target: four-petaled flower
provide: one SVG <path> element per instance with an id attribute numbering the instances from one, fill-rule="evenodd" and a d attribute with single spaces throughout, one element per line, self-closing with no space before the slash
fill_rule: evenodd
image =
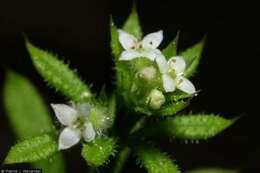
<path id="1" fill-rule="evenodd" d="M 91 141 L 95 138 L 96 134 L 96 133 L 91 122 L 89 121 L 90 111 L 92 107 L 91 105 L 87 103 L 82 104 L 70 106 L 63 104 L 51 104 L 57 118 L 62 125 L 66 126 L 62 131 L 60 134 L 59 139 L 59 150 L 67 149 L 75 145 L 80 141 L 81 137 L 83 137 L 86 142 L 90 142 Z"/>
<path id="2" fill-rule="evenodd" d="M 184 73 L 186 66 L 185 60 L 181 57 L 180 56 L 176 56 L 171 58 L 167 61 L 163 55 L 162 54 L 158 56 L 157 55 L 156 61 L 158 65 L 160 71 L 162 75 L 162 77 L 163 87 L 166 92 L 172 92 L 176 90 L 176 88 L 177 88 L 182 91 L 189 94 L 192 94 L 196 92 L 194 85 L 186 78 L 184 77 Z"/>
<path id="3" fill-rule="evenodd" d="M 135 58 L 142 57 L 147 58 L 153 61 L 154 61 L 157 55 L 162 53 L 160 51 L 160 50 L 156 48 L 159 46 L 163 39 L 163 34 L 162 30 L 161 30 L 157 32 L 151 33 L 147 35 L 140 41 L 134 36 L 122 30 L 118 30 L 119 36 L 119 41 L 124 49 L 125 49 L 121 54 L 119 60 L 131 60 Z"/>

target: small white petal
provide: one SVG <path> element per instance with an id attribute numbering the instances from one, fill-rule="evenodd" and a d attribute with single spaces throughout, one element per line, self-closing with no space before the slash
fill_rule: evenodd
<path id="1" fill-rule="evenodd" d="M 167 74 L 163 74 L 162 77 L 164 90 L 167 92 L 171 92 L 175 91 L 176 87 L 174 80 L 168 75 Z"/>
<path id="2" fill-rule="evenodd" d="M 88 122 L 86 123 L 85 124 L 85 128 L 82 134 L 85 141 L 88 142 L 92 141 L 95 137 L 96 135 L 95 131 L 93 127 L 92 123 Z"/>
<path id="3" fill-rule="evenodd" d="M 187 94 L 192 94 L 196 92 L 196 90 L 194 86 L 191 81 L 190 81 L 187 79 L 183 77 L 178 77 L 176 78 L 177 88 L 183 91 L 184 92 L 189 93 Z"/>
<path id="4" fill-rule="evenodd" d="M 79 130 L 67 127 L 67 128 L 64 129 L 61 133 L 59 137 L 59 150 L 67 149 L 77 144 L 80 140 L 80 132 Z"/>
<path id="5" fill-rule="evenodd" d="M 167 61 L 163 55 L 162 54 L 158 56 L 157 55 L 156 59 L 155 59 L 161 73 L 164 74 L 168 71 L 169 67 Z"/>
<path id="6" fill-rule="evenodd" d="M 138 52 L 134 50 L 125 50 L 127 51 L 123 51 L 120 56 L 119 60 L 130 60 L 134 59 L 138 57 L 142 57 L 142 55 Z"/>
<path id="7" fill-rule="evenodd" d="M 143 51 L 140 53 L 142 57 L 144 57 L 150 59 L 152 61 L 154 61 L 156 58 L 157 57 L 162 55 L 163 54 L 159 51 L 161 50 L 155 49 L 149 49 L 151 50 L 147 50 Z"/>
<path id="8" fill-rule="evenodd" d="M 151 33 L 149 34 L 144 37 L 142 41 L 142 47 L 145 49 L 155 49 L 159 46 L 163 39 L 163 31 L 161 30 L 153 33 Z"/>
<path id="9" fill-rule="evenodd" d="M 185 61 L 182 57 L 178 56 L 177 56 L 170 58 L 168 61 L 169 66 L 175 70 L 177 75 L 182 75 L 185 69 L 186 65 Z"/>
<path id="10" fill-rule="evenodd" d="M 63 104 L 51 104 L 52 107 L 54 111 L 56 116 L 60 123 L 67 126 L 72 124 L 77 118 L 78 117 L 77 112 L 75 109 L 67 105 Z"/>
<path id="11" fill-rule="evenodd" d="M 132 35 L 122 30 L 118 30 L 119 36 L 119 41 L 124 49 L 129 50 L 129 49 L 133 49 L 137 43 L 138 42 L 137 38 L 136 38 Z"/>
<path id="12" fill-rule="evenodd" d="M 88 103 L 82 103 L 84 104 L 80 104 L 76 105 L 79 115 L 80 116 L 84 117 L 88 117 L 90 113 L 90 111 L 92 107 L 92 105 Z"/>

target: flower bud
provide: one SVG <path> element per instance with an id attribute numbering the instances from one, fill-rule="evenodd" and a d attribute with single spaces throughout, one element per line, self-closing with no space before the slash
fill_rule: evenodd
<path id="1" fill-rule="evenodd" d="M 101 131 L 106 129 L 110 126 L 111 120 L 105 111 L 101 108 L 97 106 L 95 107 L 93 107 L 90 111 L 89 120 L 93 125 L 93 126 L 96 130 Z"/>
<path id="2" fill-rule="evenodd" d="M 155 79 L 156 75 L 156 69 L 152 66 L 148 66 L 150 67 L 146 67 L 142 69 L 139 73 L 139 77 L 148 81 L 150 81 L 154 79 Z"/>
<path id="3" fill-rule="evenodd" d="M 159 109 L 165 102 L 165 98 L 162 92 L 157 89 L 153 89 L 150 93 L 147 99 L 147 102 L 150 107 L 150 108 L 155 109 Z"/>

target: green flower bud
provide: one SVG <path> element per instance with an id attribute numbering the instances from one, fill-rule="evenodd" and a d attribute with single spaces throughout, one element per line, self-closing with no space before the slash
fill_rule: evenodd
<path id="1" fill-rule="evenodd" d="M 147 81 L 151 81 L 156 78 L 156 70 L 153 66 L 149 66 L 147 67 L 146 67 L 141 70 L 140 70 L 139 74 L 138 74 L 140 78 L 145 80 Z"/>
<path id="2" fill-rule="evenodd" d="M 155 109 L 155 110 L 160 108 L 165 102 L 165 98 L 162 92 L 157 89 L 153 89 L 150 93 L 147 99 L 147 104 L 151 107 L 149 108 Z"/>
<path id="3" fill-rule="evenodd" d="M 106 112 L 101 108 L 97 106 L 95 107 L 93 107 L 90 111 L 89 120 L 93 125 L 93 126 L 96 130 L 100 131 L 104 130 L 108 128 L 111 122 L 111 120 L 107 114 L 107 112 Z"/>

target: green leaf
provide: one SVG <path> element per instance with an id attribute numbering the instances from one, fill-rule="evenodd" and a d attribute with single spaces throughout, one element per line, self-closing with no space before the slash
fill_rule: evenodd
<path id="1" fill-rule="evenodd" d="M 54 132 L 55 130 L 52 124 L 51 117 L 46 106 L 43 101 L 37 90 L 30 81 L 26 78 L 14 72 L 9 70 L 7 73 L 6 79 L 4 87 L 4 101 L 5 107 L 9 121 L 11 126 L 14 131 L 15 135 L 18 140 L 22 140 L 26 138 L 30 138 L 41 134 L 44 132 Z M 42 160 L 32 163 L 33 167 L 37 168 L 41 168 L 45 171 L 43 172 L 54 173 L 58 172 L 61 173 L 65 172 L 64 161 L 62 156 L 60 153 L 55 155 L 51 162 L 47 160 Z"/>
<path id="2" fill-rule="evenodd" d="M 141 166 L 145 167 L 149 173 L 180 173 L 176 164 L 170 158 L 167 154 L 163 153 L 157 149 L 150 146 L 145 145 L 141 145 L 136 147 L 136 152 L 138 156 Z"/>
<path id="3" fill-rule="evenodd" d="M 38 135 L 44 132 L 53 132 L 54 129 L 50 115 L 41 97 L 38 93 L 36 89 L 30 81 L 24 77 L 12 71 L 8 71 L 7 74 L 5 83 L 4 88 L 4 102 L 7 115 L 11 126 L 15 133 L 17 138 L 20 140 Z"/>
<path id="4" fill-rule="evenodd" d="M 110 19 L 110 38 L 111 36 L 110 44 L 112 51 L 113 56 L 116 58 L 118 58 L 120 55 L 122 51 L 123 50 L 121 45 L 119 41 L 118 30 L 113 21 L 112 16 Z"/>
<path id="5" fill-rule="evenodd" d="M 136 5 L 134 4 L 131 12 L 123 26 L 123 30 L 127 31 L 129 33 L 133 34 L 136 38 L 141 39 L 142 35 L 142 29 L 140 25 L 138 14 L 137 12 Z"/>
<path id="6" fill-rule="evenodd" d="M 68 65 L 65 64 L 55 56 L 51 54 L 36 47 L 27 41 L 26 44 L 27 48 L 29 52 L 34 65 L 38 71 L 46 81 L 51 86 L 55 88 L 71 100 L 76 101 L 83 101 L 88 100 L 91 96 L 92 95 L 88 87 L 80 79 L 76 74 L 75 72 L 70 69 L 69 69 Z"/>
<path id="7" fill-rule="evenodd" d="M 11 148 L 4 162 L 6 164 L 20 163 L 25 162 L 30 162 L 37 161 L 43 159 L 45 159 L 55 153 L 58 149 L 57 144 L 55 139 L 54 139 L 50 136 L 46 134 L 39 136 L 26 140 L 15 145 Z"/>
<path id="8" fill-rule="evenodd" d="M 172 57 L 177 55 L 177 49 L 180 32 L 179 31 L 174 39 L 166 48 L 162 50 L 162 52 L 167 59 L 171 58 Z"/>
<path id="9" fill-rule="evenodd" d="M 116 79 L 117 91 L 116 89 L 117 95 L 121 96 L 120 97 L 120 101 L 124 103 L 124 105 L 129 106 L 132 104 L 131 101 L 132 97 L 129 97 L 130 91 L 131 91 L 131 87 L 133 84 L 133 82 L 132 82 L 134 78 L 133 73 L 131 73 L 130 62 L 126 61 L 119 61 L 117 62 L 116 63 Z M 122 105 L 121 103 L 119 106 Z"/>
<path id="10" fill-rule="evenodd" d="M 114 154 L 116 145 L 116 141 L 114 138 L 102 137 L 97 139 L 92 142 L 84 144 L 83 146 L 82 153 L 83 158 L 86 160 L 89 165 L 94 166 L 96 167 L 101 166 L 107 162 L 108 162 L 109 156 Z"/>
<path id="11" fill-rule="evenodd" d="M 192 94 L 188 94 L 180 90 L 176 90 L 175 92 L 171 93 L 167 93 L 166 96 L 167 101 L 170 101 L 177 102 L 181 100 L 188 99 L 190 99 L 195 96 L 200 92 L 198 91 L 196 91 L 196 92 Z"/>
<path id="12" fill-rule="evenodd" d="M 195 74 L 196 71 L 200 61 L 202 52 L 204 46 L 205 40 L 205 38 L 203 38 L 203 39 L 190 48 L 180 53 L 180 54 L 185 60 L 187 66 L 185 71 L 184 74 L 187 78 L 188 78 Z"/>
<path id="13" fill-rule="evenodd" d="M 181 100 L 180 101 L 171 103 L 168 104 L 163 106 L 158 112 L 159 115 L 164 116 L 171 116 L 177 113 L 182 110 L 189 105 L 189 101 L 185 101 Z"/>
<path id="14" fill-rule="evenodd" d="M 193 170 L 186 172 L 189 173 L 238 173 L 237 171 L 229 169 L 215 168 L 201 168 Z"/>
<path id="15" fill-rule="evenodd" d="M 208 115 L 204 114 L 198 114 L 196 115 L 184 115 L 166 118 L 166 119 L 159 122 L 155 124 L 151 124 L 146 127 L 144 132 L 143 133 L 147 136 L 152 136 L 159 137 L 166 136 L 175 137 L 179 139 L 190 140 L 201 140 L 210 138 L 215 136 L 231 125 L 237 120 L 233 119 L 229 120 L 212 114 Z"/>

